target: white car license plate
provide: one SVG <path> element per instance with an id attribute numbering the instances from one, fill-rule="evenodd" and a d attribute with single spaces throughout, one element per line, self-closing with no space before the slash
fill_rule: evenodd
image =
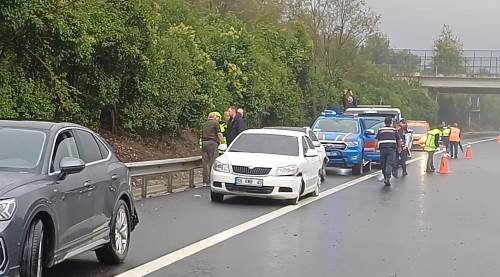
<path id="1" fill-rule="evenodd" d="M 235 181 L 236 185 L 253 186 L 258 187 L 262 187 L 263 185 L 263 181 L 262 179 L 244 178 L 237 177 Z"/>

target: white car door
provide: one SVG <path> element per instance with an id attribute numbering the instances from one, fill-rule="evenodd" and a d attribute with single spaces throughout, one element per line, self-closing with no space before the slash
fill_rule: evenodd
<path id="1" fill-rule="evenodd" d="M 306 154 L 309 149 L 316 149 L 314 147 L 310 148 L 309 144 L 313 145 L 312 144 L 312 143 L 308 137 L 304 136 L 302 138 L 302 142 L 303 154 L 306 161 L 305 165 L 304 163 L 303 174 L 304 180 L 306 184 L 306 191 L 310 191 L 311 188 L 316 186 L 319 171 L 318 164 L 318 160 L 319 162 L 318 156 L 312 157 L 306 157 Z"/>

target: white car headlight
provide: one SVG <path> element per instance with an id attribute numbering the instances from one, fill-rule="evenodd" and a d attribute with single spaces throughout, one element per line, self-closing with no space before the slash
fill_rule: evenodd
<path id="1" fill-rule="evenodd" d="M 359 142 L 357 141 L 353 141 L 349 142 L 346 142 L 347 146 L 350 148 L 358 147 L 359 146 Z"/>
<path id="2" fill-rule="evenodd" d="M 298 166 L 294 165 L 290 165 L 292 166 L 280 167 L 279 166 L 276 170 L 276 175 L 279 176 L 292 176 L 297 174 L 299 170 Z"/>
<path id="3" fill-rule="evenodd" d="M 9 220 L 11 219 L 15 211 L 16 207 L 16 203 L 15 199 L 7 199 L 3 200 L 0 200 L 0 221 L 4 221 Z"/>
<path id="4" fill-rule="evenodd" d="M 229 165 L 224 163 L 218 162 L 220 161 L 215 161 L 213 167 L 214 170 L 220 172 L 229 173 Z"/>

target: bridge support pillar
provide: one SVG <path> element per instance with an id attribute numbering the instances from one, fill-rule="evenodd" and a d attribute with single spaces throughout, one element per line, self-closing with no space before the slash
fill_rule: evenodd
<path id="1" fill-rule="evenodd" d="M 471 96 L 470 95 L 469 100 L 468 125 L 469 129 L 470 130 L 472 126 L 472 122 L 477 121 L 475 122 L 480 123 L 481 119 L 480 99 L 479 95 L 475 96 Z"/>

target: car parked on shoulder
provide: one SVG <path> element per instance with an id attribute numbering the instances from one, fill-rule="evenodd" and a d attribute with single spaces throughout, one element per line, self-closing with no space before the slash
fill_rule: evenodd
<path id="1" fill-rule="evenodd" d="M 117 159 L 111 148 L 100 136 L 88 129 L 75 124 L 0 120 L 0 275 L 28 277 L 33 276 L 41 276 L 44 269 L 87 251 L 95 251 L 98 260 L 107 264 L 118 264 L 124 261 L 130 245 L 130 234 L 138 222 L 130 187 L 127 167 Z"/>
<path id="2" fill-rule="evenodd" d="M 225 195 L 232 195 L 279 199 L 285 200 L 289 204 L 298 204 L 300 197 L 311 193 L 314 197 L 320 194 L 322 164 L 318 158 L 318 153 L 309 137 L 302 132 L 284 130 L 262 129 L 246 130 L 238 136 L 223 155 L 217 158 L 214 164 L 211 176 L 211 201 L 219 202 L 223 201 Z"/>
<path id="3" fill-rule="evenodd" d="M 287 130 L 301 132 L 307 135 L 311 140 L 312 141 L 315 148 L 318 152 L 318 157 L 321 163 L 323 164 L 321 177 L 323 182 L 326 178 L 327 172 L 328 157 L 327 157 L 325 148 L 321 143 L 315 134 L 310 127 L 266 127 L 263 129 L 268 129 Z"/>

